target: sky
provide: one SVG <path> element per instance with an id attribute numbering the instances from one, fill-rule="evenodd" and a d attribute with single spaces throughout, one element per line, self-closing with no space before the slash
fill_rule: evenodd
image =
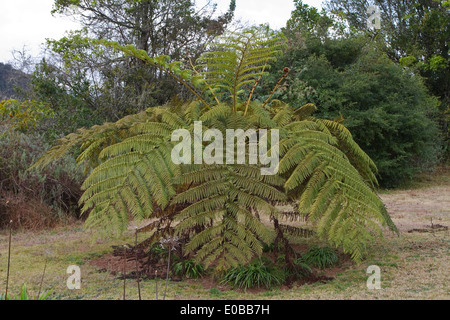
<path id="1" fill-rule="evenodd" d="M 238 19 L 252 23 L 259 24 L 268 22 L 273 29 L 284 27 L 291 14 L 294 9 L 294 0 L 237 0 L 237 4 L 235 16 Z M 218 7 L 218 11 L 226 11 L 229 6 L 230 0 L 216 0 Z M 322 0 L 303 0 L 303 3 L 320 8 L 321 6 Z M 207 0 L 196 0 L 197 5 L 205 4 Z"/>
<path id="2" fill-rule="evenodd" d="M 66 31 L 79 29 L 80 27 L 71 17 L 61 16 L 52 16 L 51 11 L 54 0 L 0 0 L 0 62 L 7 63 L 13 59 L 12 52 L 14 50 L 22 51 L 24 49 L 29 54 L 35 57 L 40 55 L 45 38 L 58 39 L 64 36 Z M 271 27 L 276 29 L 283 27 L 289 18 L 294 6 L 293 0 L 237 0 L 236 18 L 255 24 L 269 23 Z M 230 0 L 215 0 L 218 6 L 218 12 L 225 12 L 228 8 Z M 321 7 L 321 0 L 304 0 L 303 2 L 312 6 Z M 198 6 L 204 4 L 207 0 L 196 0 Z"/>

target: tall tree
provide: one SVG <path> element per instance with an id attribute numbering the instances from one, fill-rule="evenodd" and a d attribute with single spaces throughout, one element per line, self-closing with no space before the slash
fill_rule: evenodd
<path id="1" fill-rule="evenodd" d="M 284 67 L 289 67 L 291 72 L 283 88 L 276 93 L 275 97 L 292 105 L 299 106 L 313 102 L 318 108 L 318 113 L 321 117 L 342 121 L 351 131 L 356 141 L 374 161 L 379 169 L 380 182 L 383 187 L 395 187 L 409 179 L 419 170 L 427 169 L 438 163 L 441 151 L 442 142 L 435 119 L 439 116 L 437 99 L 430 96 L 420 75 L 412 75 L 411 71 L 388 59 L 384 51 L 385 47 L 363 32 L 354 33 L 340 28 L 339 21 L 332 21 L 324 12 L 320 13 L 315 9 L 296 1 L 297 5 L 285 29 L 290 45 L 284 56 L 280 58 L 272 68 L 278 70 Z M 272 75 L 257 94 L 264 93 L 275 84 L 279 75 Z M 264 100 L 264 96 L 258 98 Z"/>
<path id="2" fill-rule="evenodd" d="M 370 5 L 379 6 L 381 13 L 381 29 L 376 31 L 377 39 L 385 44 L 386 52 L 391 59 L 415 70 L 426 79 L 426 83 L 432 94 L 440 98 L 441 104 L 440 109 L 442 113 L 450 111 L 450 57 L 449 50 L 450 28 L 450 2 L 442 0 L 413 0 L 409 1 L 401 0 L 327 0 L 325 4 L 327 11 L 343 15 L 347 20 L 350 26 L 358 30 L 367 30 L 367 10 Z M 445 118 L 441 117 L 442 128 L 447 140 L 449 138 L 448 123 Z"/>
<path id="3" fill-rule="evenodd" d="M 86 126 L 107 121 L 115 121 L 126 115 L 143 110 L 149 107 L 163 104 L 177 95 L 187 98 L 190 94 L 167 75 L 135 58 L 118 56 L 114 50 L 97 46 L 86 38 L 114 40 L 122 45 L 132 45 L 152 56 L 170 55 L 174 59 L 182 59 L 185 65 L 196 59 L 205 49 L 204 44 L 223 32 L 233 18 L 235 7 L 235 0 L 231 0 L 229 10 L 221 15 L 216 15 L 216 5 L 209 2 L 202 8 L 197 8 L 192 0 L 55 0 L 53 13 L 70 15 L 79 21 L 83 27 L 81 31 L 72 32 L 58 40 L 48 40 L 46 58 L 37 68 L 33 79 L 35 96 L 42 100 L 51 101 L 55 108 L 60 104 L 62 111 L 71 109 L 61 119 L 59 127 L 64 128 L 64 123 L 72 123 L 76 126 Z M 75 106 L 83 106 L 81 113 Z M 74 131 L 72 127 L 63 133 Z"/>
<path id="4" fill-rule="evenodd" d="M 122 44 L 134 44 L 138 49 L 145 50 L 150 56 L 169 55 L 175 59 L 186 56 L 186 53 L 201 53 L 205 43 L 211 40 L 216 36 L 223 33 L 227 24 L 232 20 L 236 4 L 236 0 L 230 0 L 230 7 L 226 13 L 215 18 L 216 5 L 209 1 L 203 8 L 197 9 L 193 0 L 102 0 L 98 1 L 90 0 L 55 0 L 53 13 L 62 13 L 74 15 L 80 22 L 94 37 L 117 41 Z"/>

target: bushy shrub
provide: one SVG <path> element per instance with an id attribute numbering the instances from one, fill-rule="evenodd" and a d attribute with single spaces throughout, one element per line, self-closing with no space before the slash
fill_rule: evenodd
<path id="1" fill-rule="evenodd" d="M 41 136 L 14 131 L 4 125 L 0 130 L 0 227 L 12 219 L 15 226 L 32 229 L 52 226 L 57 219 L 67 215 L 76 216 L 79 198 L 81 194 L 81 186 L 83 175 L 76 166 L 74 159 L 68 156 L 43 170 L 28 171 L 28 168 L 49 148 Z"/>
<path id="2" fill-rule="evenodd" d="M 374 161 L 378 167 L 380 185 L 384 187 L 396 187 L 413 178 L 416 173 L 433 168 L 441 160 L 443 144 L 437 121 L 439 119 L 438 100 L 429 94 L 422 78 L 411 71 L 391 61 L 368 39 L 363 37 L 328 39 L 322 42 L 312 36 L 287 52 L 272 69 L 277 70 L 287 66 L 292 69 L 284 88 L 277 93 L 276 97 L 294 106 L 300 107 L 307 103 L 314 103 L 318 108 L 317 116 L 340 121 L 350 130 L 355 140 Z M 274 74 L 267 87 L 271 87 L 277 80 L 279 75 Z"/>
<path id="3" fill-rule="evenodd" d="M 33 100 L 20 101 L 15 99 L 6 100 L 0 101 L 0 122 L 6 123 L 15 129 L 24 132 L 31 129 L 35 129 L 41 122 L 54 116 L 53 111 L 44 103 Z"/>

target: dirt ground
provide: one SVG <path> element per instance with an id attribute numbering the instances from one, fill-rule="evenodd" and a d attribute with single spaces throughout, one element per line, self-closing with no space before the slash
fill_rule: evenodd
<path id="1" fill-rule="evenodd" d="M 379 193 L 402 235 L 398 236 L 386 231 L 384 238 L 378 240 L 371 246 L 366 260 L 360 266 L 348 261 L 337 268 L 325 271 L 318 276 L 334 278 L 328 281 L 319 281 L 312 283 L 299 283 L 291 287 L 276 288 L 272 290 L 257 290 L 251 291 L 233 290 L 209 279 L 201 280 L 174 281 L 170 282 L 167 295 L 167 299 L 280 299 L 284 300 L 359 299 L 450 299 L 450 271 L 450 240 L 448 230 L 450 223 L 450 167 L 444 167 L 431 174 L 424 175 L 408 188 L 401 190 L 384 190 Z M 52 290 L 52 299 L 122 299 L 123 282 L 118 275 L 121 271 L 121 257 L 115 257 L 116 261 L 111 260 L 117 272 L 108 272 L 105 257 L 111 257 L 112 246 L 133 243 L 134 239 L 131 233 L 114 240 L 107 239 L 93 240 L 92 235 L 83 230 L 81 223 L 40 232 L 14 232 L 12 249 L 10 288 L 16 293 L 24 282 L 32 293 L 39 289 L 44 269 L 43 290 Z M 7 231 L 0 231 L 0 292 L 4 291 L 6 282 L 8 235 Z M 66 270 L 69 265 L 79 265 L 82 271 L 82 289 L 77 291 L 68 290 L 66 284 L 68 277 Z M 367 267 L 375 264 L 381 268 L 382 290 L 368 290 L 367 285 Z M 158 283 L 153 279 L 144 279 L 141 284 L 143 299 L 155 299 L 155 289 Z M 128 299 L 137 299 L 137 287 L 134 279 L 127 281 Z M 135 262 L 131 260 L 126 268 L 132 270 Z"/>
<path id="2" fill-rule="evenodd" d="M 450 214 L 450 169 L 446 167 L 438 169 L 432 176 L 422 177 L 418 184 L 419 188 L 415 188 L 404 190 L 397 190 L 389 192 L 382 192 L 380 195 L 388 210 L 401 232 L 406 232 L 415 229 L 419 229 L 424 227 L 443 223 L 448 221 Z M 424 187 L 420 186 L 428 181 L 431 185 Z"/>

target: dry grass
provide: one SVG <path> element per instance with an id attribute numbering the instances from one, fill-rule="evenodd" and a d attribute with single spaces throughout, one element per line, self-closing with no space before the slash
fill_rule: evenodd
<path id="1" fill-rule="evenodd" d="M 362 265 L 351 265 L 336 276 L 333 281 L 267 291 L 249 292 L 235 291 L 210 283 L 204 284 L 200 281 L 171 282 L 169 286 L 168 299 L 281 299 L 285 300 L 314 299 L 449 299 L 449 261 L 450 251 L 448 230 L 437 231 L 430 228 L 431 223 L 450 226 L 450 168 L 441 168 L 435 175 L 425 176 L 414 186 L 407 190 L 382 191 L 381 195 L 401 233 L 400 238 L 388 232 L 384 237 L 372 245 L 369 256 Z M 24 282 L 33 294 L 37 291 L 44 266 L 48 262 L 44 285 L 45 290 L 52 289 L 54 299 L 122 299 L 122 282 L 108 273 L 100 273 L 89 261 L 111 251 L 111 246 L 126 243 L 132 243 L 132 234 L 116 240 L 91 241 L 91 236 L 82 230 L 81 224 L 76 224 L 69 227 L 61 227 L 45 232 L 21 232 L 14 234 L 11 277 L 12 290 L 16 292 Z M 82 272 L 82 289 L 78 291 L 71 291 L 66 288 L 67 275 L 66 270 L 68 265 L 80 265 Z M 367 277 L 366 270 L 369 265 L 378 265 L 382 271 L 382 290 L 368 290 L 366 285 Z M 4 291 L 5 283 L 7 252 L 7 232 L 0 233 L 0 292 Z M 141 285 L 144 299 L 154 299 L 155 281 L 146 279 Z M 137 287 L 134 281 L 128 279 L 127 290 L 129 299 L 137 299 Z M 407 232 L 413 229 L 423 229 L 430 232 Z"/>

